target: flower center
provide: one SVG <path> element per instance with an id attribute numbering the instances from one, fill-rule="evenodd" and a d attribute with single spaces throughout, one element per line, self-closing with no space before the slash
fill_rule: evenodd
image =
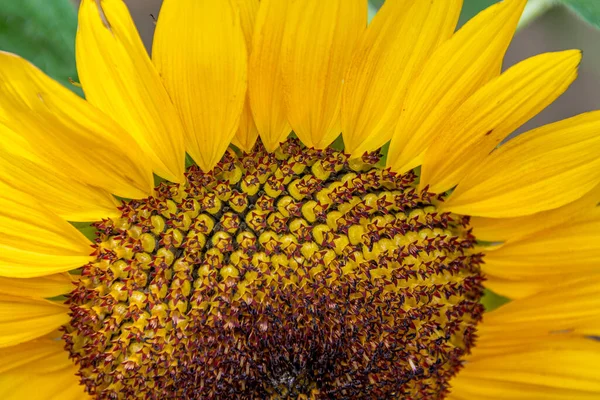
<path id="1" fill-rule="evenodd" d="M 121 219 L 99 221 L 95 261 L 83 267 L 82 277 L 68 299 L 72 319 L 64 329 L 65 346 L 80 369 L 81 380 L 90 394 L 106 399 L 155 398 L 241 398 L 400 398 L 443 399 L 449 382 L 474 342 L 476 323 L 482 318 L 480 256 L 471 250 L 476 240 L 469 232 L 468 219 L 437 211 L 434 204 L 444 197 L 416 189 L 414 172 L 399 175 L 375 166 L 379 157 L 373 154 L 351 161 L 342 153 L 330 149 L 319 151 L 305 148 L 295 140 L 289 140 L 273 155 L 260 148 L 250 155 L 227 154 L 216 169 L 206 175 L 194 166 L 188 169 L 185 184 L 160 184 L 151 198 L 123 202 Z"/>

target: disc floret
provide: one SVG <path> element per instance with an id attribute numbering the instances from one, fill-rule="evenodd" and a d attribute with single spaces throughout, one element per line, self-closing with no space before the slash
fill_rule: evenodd
<path id="1" fill-rule="evenodd" d="M 151 198 L 123 202 L 120 219 L 97 222 L 98 235 L 93 262 L 83 267 L 82 278 L 69 297 L 72 321 L 65 328 L 64 339 L 88 392 L 100 398 L 391 398 L 440 399 L 446 393 L 450 377 L 455 374 L 474 341 L 475 329 L 483 310 L 478 301 L 482 293 L 481 256 L 472 251 L 475 242 L 466 219 L 437 211 L 436 206 L 445 196 L 418 190 L 414 171 L 401 175 L 376 167 L 380 157 L 374 153 L 353 161 L 339 151 L 306 149 L 296 140 L 287 140 L 275 154 L 259 148 L 248 156 L 229 152 L 211 173 L 203 173 L 195 166 L 188 169 L 185 184 L 160 184 Z"/>

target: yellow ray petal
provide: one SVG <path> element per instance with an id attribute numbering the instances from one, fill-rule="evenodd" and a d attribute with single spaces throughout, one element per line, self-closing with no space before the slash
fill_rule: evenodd
<path id="1" fill-rule="evenodd" d="M 84 391 L 83 386 L 79 385 L 79 379 L 76 375 L 77 369 L 72 361 L 68 359 L 68 354 L 64 349 L 64 343 L 60 340 L 48 337 L 44 337 L 18 345 L 6 348 L 0 353 L 0 398 L 10 400 L 38 399 L 57 400 L 82 400 L 90 398 Z"/>
<path id="2" fill-rule="evenodd" d="M 43 160 L 36 156 L 34 150 L 27 140 L 19 135 L 2 123 L 0 123 L 0 150 L 4 153 L 10 153 L 20 157 L 22 157 L 40 164 L 46 166 Z M 2 116 L 0 113 L 0 120 L 5 119 Z M 0 112 L 2 112 L 1 108 Z"/>
<path id="3" fill-rule="evenodd" d="M 62 325 L 69 321 L 68 311 L 68 307 L 58 303 L 40 299 L 34 299 L 10 295 L 0 294 L 0 348 L 11 346 L 37 338 L 53 331 Z"/>
<path id="4" fill-rule="evenodd" d="M 596 368 L 600 360 L 600 343 L 590 339 L 574 339 L 566 343 L 556 343 L 557 339 L 550 338 L 543 348 L 530 348 L 517 353 L 508 348 L 505 354 L 473 361 L 468 360 L 465 366 L 451 382 L 452 392 L 448 399 L 512 400 L 517 399 L 526 400 L 594 400 L 600 398 L 600 381 Z"/>
<path id="5" fill-rule="evenodd" d="M 248 91 L 247 91 L 243 110 L 241 116 L 237 132 L 232 141 L 232 143 L 247 153 L 251 151 L 258 137 L 258 131 L 252 113 Z M 251 58 L 252 41 L 255 22 L 259 7 L 259 0 L 235 0 L 235 3 L 239 10 L 241 25 L 244 35 L 248 54 Z M 249 71 L 252 71 L 251 67 L 249 65 Z"/>
<path id="6" fill-rule="evenodd" d="M 600 209 L 598 207 L 580 218 L 505 244 L 495 249 L 486 252 L 482 268 L 485 273 L 504 279 L 521 280 L 541 280 L 572 275 L 578 275 L 590 272 L 600 272 Z"/>
<path id="7" fill-rule="evenodd" d="M 27 61 L 13 54 L 0 52 L 0 122 L 27 140 L 35 151 L 37 156 L 60 172 L 74 176 L 79 180 L 100 187 L 120 196 L 129 198 L 144 197 L 151 193 L 153 185 L 153 178 L 146 157 L 132 138 L 109 118 L 73 93 L 48 77 Z M 5 147 L 11 145 L 0 138 Z"/>
<path id="8" fill-rule="evenodd" d="M 600 182 L 600 138 L 600 112 L 590 112 L 565 120 L 544 126 L 514 138 L 496 150 L 480 165 L 464 179 L 451 195 L 447 202 L 441 205 L 444 210 L 469 215 L 500 218 L 522 216 L 560 207 L 582 197 Z"/>
<path id="9" fill-rule="evenodd" d="M 246 153 L 250 152 L 254 146 L 258 137 L 258 132 L 252 113 L 248 97 L 246 97 L 240 120 L 239 126 L 236 134 L 232 140 L 232 144 L 238 147 Z"/>
<path id="10" fill-rule="evenodd" d="M 581 51 L 571 50 L 562 52 L 542 54 L 528 59 L 514 66 L 481 88 L 462 104 L 449 118 L 439 132 L 439 136 L 426 151 L 421 176 L 421 187 L 429 186 L 432 191 L 441 193 L 455 186 L 468 171 L 477 167 L 500 142 L 517 128 L 541 111 L 563 93 L 577 76 L 577 68 L 581 59 Z"/>
<path id="11" fill-rule="evenodd" d="M 208 0 L 165 0 L 162 6 L 157 25 L 152 56 L 165 85 L 178 110 L 186 129 L 186 140 L 187 150 L 203 171 L 210 171 L 222 157 L 237 131 L 245 99 L 247 74 L 247 59 L 246 48 L 238 11 L 229 0 L 218 1 Z"/>
<path id="12" fill-rule="evenodd" d="M 473 227 L 473 232 L 477 239 L 490 242 L 509 241 L 514 241 L 521 237 L 562 224 L 591 211 L 600 201 L 600 184 L 598 186 L 579 199 L 575 201 L 558 208 L 541 212 L 534 214 L 521 217 L 507 218 L 496 218 L 474 217 L 470 219 L 470 226 Z"/>
<path id="13" fill-rule="evenodd" d="M 486 275 L 485 287 L 493 291 L 498 294 L 501 294 L 512 299 L 519 299 L 528 297 L 558 283 L 556 279 L 552 279 L 520 280 L 518 278 L 514 280 L 501 278 L 489 275 Z M 564 277 L 560 277 L 558 280 L 562 281 Z"/>
<path id="14" fill-rule="evenodd" d="M 80 3 L 79 14 L 79 24 L 76 41 L 77 70 L 87 101 L 113 117 L 118 123 L 130 133 L 151 160 L 154 171 L 169 181 L 182 182 L 185 163 L 185 153 L 183 139 L 183 128 L 176 111 L 145 49 L 123 0 L 85 0 Z"/>
<path id="15" fill-rule="evenodd" d="M 600 295 L 600 274 L 590 276 L 579 277 L 544 287 L 539 292 L 520 300 L 510 302 L 495 310 L 486 314 L 481 333 L 485 335 L 490 342 L 495 335 L 498 343 L 503 340 L 502 337 L 507 338 L 506 332 L 510 330 L 510 335 L 517 335 L 523 340 L 533 338 L 541 333 L 568 333 L 580 335 L 594 335 L 600 332 L 595 330 L 600 326 Z"/>
<path id="16" fill-rule="evenodd" d="M 291 130 L 286 115 L 283 94 L 283 80 L 281 70 L 282 42 L 284 30 L 286 23 L 286 16 L 289 2 L 276 0 L 262 0 L 257 15 L 249 64 L 248 89 L 250 102 L 256 125 L 262 141 L 268 151 L 274 151 L 289 134 Z"/>
<path id="17" fill-rule="evenodd" d="M 16 296 L 42 298 L 48 298 L 58 296 L 70 292 L 74 287 L 71 277 L 68 273 L 63 273 L 31 278 L 12 278 L 0 277 L 0 294 L 6 294 Z"/>
<path id="18" fill-rule="evenodd" d="M 285 92 L 285 99 L 288 119 L 294 131 L 306 146 L 325 149 L 341 132 L 340 110 L 342 83 L 353 52 L 360 36 L 366 28 L 367 12 L 367 2 L 360 0 L 331 0 L 324 2 L 320 0 L 292 0 L 288 12 L 282 45 L 283 49 L 283 60 L 282 67 Z"/>
<path id="19" fill-rule="evenodd" d="M 423 153 L 435 139 L 438 132 L 445 124 L 450 115 L 473 93 L 492 78 L 499 75 L 504 54 L 511 40 L 525 4 L 527 0 L 506 0 L 490 7 L 471 19 L 449 40 L 438 48 L 427 62 L 418 78 L 409 89 L 402 107 L 402 112 L 392 138 L 386 164 L 398 172 L 405 172 L 421 164 Z"/>
<path id="20" fill-rule="evenodd" d="M 0 276 L 25 278 L 48 275 L 67 271 L 81 266 L 90 261 L 91 243 L 75 228 L 25 194 L 6 188 L 0 197 Z"/>
<path id="21" fill-rule="evenodd" d="M 438 0 L 426 2 L 399 0 L 387 0 L 369 25 L 366 32 L 360 41 L 345 78 L 342 95 L 341 119 L 345 151 L 358 158 L 367 151 L 376 150 L 389 140 L 397 122 L 408 85 L 422 69 L 426 61 L 433 51 L 453 34 L 461 10 L 462 0 Z"/>
<path id="22" fill-rule="evenodd" d="M 9 153 L 5 150 L 0 156 L 0 189 L 9 186 L 42 200 L 47 207 L 65 220 L 74 221 L 93 221 L 118 216 L 117 203 L 114 197 L 104 190 L 84 184 L 79 181 L 58 172 L 46 166 L 35 161 L 29 160 L 23 157 Z"/>
<path id="23" fill-rule="evenodd" d="M 586 336 L 600 334 L 600 299 L 597 295 L 600 289 L 600 275 L 591 278 L 580 278 L 559 284 L 531 297 L 511 302 L 485 315 L 483 324 L 478 329 L 479 340 L 471 355 L 466 358 L 465 368 L 450 382 L 453 388 L 451 399 L 554 399 L 559 400 L 582 399 L 594 399 L 600 397 L 600 378 L 595 367 L 600 361 L 600 343 Z"/>

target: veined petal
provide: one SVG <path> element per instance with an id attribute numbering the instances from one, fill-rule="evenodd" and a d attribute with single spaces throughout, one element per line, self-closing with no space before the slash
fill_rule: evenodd
<path id="1" fill-rule="evenodd" d="M 541 333 L 569 333 L 583 335 L 594 335 L 600 333 L 597 329 L 600 325 L 600 295 L 600 274 L 590 276 L 580 277 L 560 282 L 544 288 L 538 292 L 522 300 L 510 302 L 487 314 L 480 333 L 487 335 L 488 339 L 495 335 L 500 342 L 502 336 L 507 337 L 506 332 L 510 331 L 512 335 L 517 335 L 523 340 L 537 336 Z"/>
<path id="2" fill-rule="evenodd" d="M 286 116 L 283 94 L 283 79 L 281 70 L 282 46 L 283 35 L 286 24 L 286 18 L 289 2 L 276 0 L 261 0 L 255 26 L 252 47 L 249 63 L 248 89 L 250 102 L 254 119 L 262 141 L 268 151 L 274 151 L 289 134 L 291 129 Z"/>
<path id="3" fill-rule="evenodd" d="M 590 272 L 600 272 L 600 208 L 597 207 L 579 219 L 547 229 L 505 244 L 494 249 L 486 252 L 482 270 L 487 274 L 505 279 L 520 280 L 541 280 L 553 278 L 559 279 L 565 276 L 579 275 Z"/>
<path id="4" fill-rule="evenodd" d="M 245 99 L 247 79 L 247 53 L 238 11 L 229 0 L 216 1 L 210 0 L 165 0 L 162 6 L 156 29 L 152 57 L 167 89 L 178 110 L 185 127 L 187 148 L 189 153 L 204 172 L 211 170 L 222 157 L 237 131 Z"/>
<path id="5" fill-rule="evenodd" d="M 70 292 L 74 287 L 72 279 L 68 273 L 62 273 L 31 278 L 12 278 L 0 277 L 0 294 L 6 294 L 14 296 L 42 298 L 48 298 L 58 296 Z"/>
<path id="6" fill-rule="evenodd" d="M 165 179 L 176 182 L 182 182 L 185 163 L 185 152 L 183 140 L 183 127 L 176 111 L 145 49 L 123 0 L 82 0 L 79 10 L 79 24 L 76 40 L 77 69 L 87 101 L 114 118 L 120 125 L 128 131 L 151 160 L 154 171 Z"/>
<path id="7" fill-rule="evenodd" d="M 344 80 L 341 113 L 342 129 L 346 151 L 355 157 L 359 157 L 367 151 L 376 150 L 390 139 L 399 116 L 409 83 L 420 73 L 426 61 L 433 51 L 453 34 L 461 10 L 462 0 L 438 0 L 426 2 L 399 0 L 387 0 L 371 22 L 359 43 Z"/>
<path id="8" fill-rule="evenodd" d="M 39 163 L 45 162 L 39 158 L 27 140 L 22 137 L 10 129 L 2 123 L 0 123 L 0 150 L 4 153 L 10 153 L 20 157 L 23 157 L 29 160 Z M 4 119 L 0 113 L 0 120 Z M 2 112 L 1 108 L 0 112 Z"/>
<path id="9" fill-rule="evenodd" d="M 520 217 L 508 218 L 497 218 L 475 217 L 471 218 L 469 225 L 473 228 L 473 232 L 477 239 L 490 242 L 509 241 L 514 241 L 539 231 L 545 230 L 567 222 L 579 216 L 584 217 L 586 213 L 592 211 L 600 201 L 600 185 L 599 185 L 582 197 L 575 201 L 558 208 Z"/>
<path id="10" fill-rule="evenodd" d="M 292 0 L 288 11 L 282 44 L 283 48 L 283 60 L 282 65 L 287 115 L 293 130 L 307 147 L 324 148 L 334 141 L 341 131 L 340 113 L 341 95 L 343 80 L 359 38 L 366 28 L 367 20 L 367 2 L 360 0 Z"/>
<path id="11" fill-rule="evenodd" d="M 67 271 L 81 266 L 90 261 L 91 243 L 74 227 L 38 203 L 32 198 L 22 193 L 6 188 L 0 197 L 0 276 L 25 278 L 48 275 Z"/>
<path id="12" fill-rule="evenodd" d="M 58 303 L 40 299 L 35 299 L 9 295 L 4 294 L 0 294 L 0 348 L 16 345 L 42 336 L 53 331 L 62 325 L 69 321 L 68 307 Z"/>
<path id="13" fill-rule="evenodd" d="M 402 112 L 391 141 L 387 160 L 387 165 L 397 172 L 405 172 L 421 164 L 424 152 L 435 139 L 438 132 L 457 108 L 481 86 L 500 73 L 503 57 L 513 36 L 516 26 L 527 0 L 505 0 L 490 7 L 471 19 L 449 40 L 438 48 L 424 66 L 422 71 L 408 91 L 402 106 Z"/>
<path id="14" fill-rule="evenodd" d="M 232 143 L 247 153 L 251 151 L 258 137 L 258 131 L 252 113 L 248 91 L 247 90 L 245 101 L 240 120 L 238 129 Z M 253 34 L 256 17 L 259 7 L 259 0 L 235 0 L 237 6 L 239 10 L 241 25 L 245 38 L 246 46 L 249 58 L 251 54 Z M 253 70 L 249 67 L 249 72 Z"/>
<path id="15" fill-rule="evenodd" d="M 577 68 L 581 59 L 581 53 L 578 49 L 554 53 L 548 53 L 529 58 L 512 67 L 477 91 L 458 108 L 445 123 L 436 139 L 426 151 L 421 173 L 421 187 L 428 186 L 434 192 L 443 192 L 455 186 L 468 171 L 475 169 L 505 137 L 542 110 L 564 92 L 577 76 Z"/>
<path id="16" fill-rule="evenodd" d="M 514 279 L 506 279 L 497 277 L 490 275 L 486 275 L 485 287 L 492 290 L 494 292 L 513 299 L 521 299 L 537 293 L 560 282 L 555 279 L 550 278 L 545 280 L 543 278 L 532 280 L 523 280 L 518 278 Z M 559 281 L 564 280 L 560 276 Z"/>
<path id="17" fill-rule="evenodd" d="M 78 369 L 68 357 L 68 353 L 64 349 L 64 343 L 60 340 L 47 336 L 18 345 L 2 349 L 0 353 L 0 398 L 10 400 L 37 399 L 60 400 L 81 400 L 90 398 L 84 391 L 84 386 L 79 384 L 79 379 L 76 375 Z"/>
<path id="18" fill-rule="evenodd" d="M 39 199 L 43 199 L 45 206 L 67 221 L 93 221 L 118 216 L 117 203 L 114 197 L 104 190 L 84 184 L 77 180 L 53 170 L 46 165 L 28 159 L 11 153 L 6 148 L 0 156 L 0 189 L 9 186 Z"/>
<path id="19" fill-rule="evenodd" d="M 463 214 L 497 218 L 522 216 L 560 207 L 582 197 L 600 182 L 600 138 L 600 111 L 580 114 L 575 117 L 544 126 L 518 136 L 496 150 L 480 165 L 463 180 L 445 203 L 440 206 L 444 210 Z"/>
<path id="20" fill-rule="evenodd" d="M 600 380 L 596 371 L 600 358 L 600 343 L 594 340 L 581 338 L 563 341 L 551 337 L 540 339 L 542 344 L 517 351 L 507 347 L 502 355 L 474 360 L 467 359 L 465 366 L 451 381 L 452 393 L 447 399 L 454 400 L 480 399 L 485 400 L 512 400 L 516 399 L 539 400 L 594 400 L 600 397 Z M 483 334 L 477 346 L 481 346 L 484 339 Z"/>
<path id="21" fill-rule="evenodd" d="M 252 113 L 248 97 L 246 97 L 240 120 L 239 126 L 236 134 L 232 140 L 232 144 L 238 147 L 246 153 L 250 152 L 254 146 L 258 137 L 258 132 Z"/>
<path id="22" fill-rule="evenodd" d="M 133 139 L 107 116 L 73 93 L 45 75 L 37 68 L 25 60 L 13 54 L 0 52 L 0 122 L 27 140 L 37 156 L 63 174 L 75 176 L 79 180 L 106 190 L 123 197 L 134 198 L 145 197 L 152 192 L 153 178 L 149 164 L 143 152 Z M 3 145 L 10 147 L 5 138 L 1 138 Z"/>
<path id="23" fill-rule="evenodd" d="M 484 321 L 478 330 L 479 340 L 472 353 L 465 362 L 465 367 L 451 382 L 453 399 L 553 399 L 557 400 L 594 399 L 600 395 L 600 378 L 595 367 L 600 361 L 600 343 L 585 336 L 600 334 L 600 298 L 596 295 L 600 289 L 600 277 L 581 278 L 548 288 L 543 292 L 531 297 L 511 302 L 485 315 Z"/>

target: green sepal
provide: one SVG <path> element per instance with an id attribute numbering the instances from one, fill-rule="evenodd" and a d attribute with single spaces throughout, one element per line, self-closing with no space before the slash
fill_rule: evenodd
<path id="1" fill-rule="evenodd" d="M 92 226 L 93 222 L 70 222 L 72 226 L 73 226 L 77 229 L 87 238 L 92 242 L 94 242 L 96 238 L 96 234 L 97 230 L 94 226 Z"/>
<path id="2" fill-rule="evenodd" d="M 485 289 L 484 296 L 480 299 L 481 304 L 485 307 L 486 313 L 494 310 L 511 301 L 509 298 L 503 296 L 496 293 L 489 289 Z"/>

